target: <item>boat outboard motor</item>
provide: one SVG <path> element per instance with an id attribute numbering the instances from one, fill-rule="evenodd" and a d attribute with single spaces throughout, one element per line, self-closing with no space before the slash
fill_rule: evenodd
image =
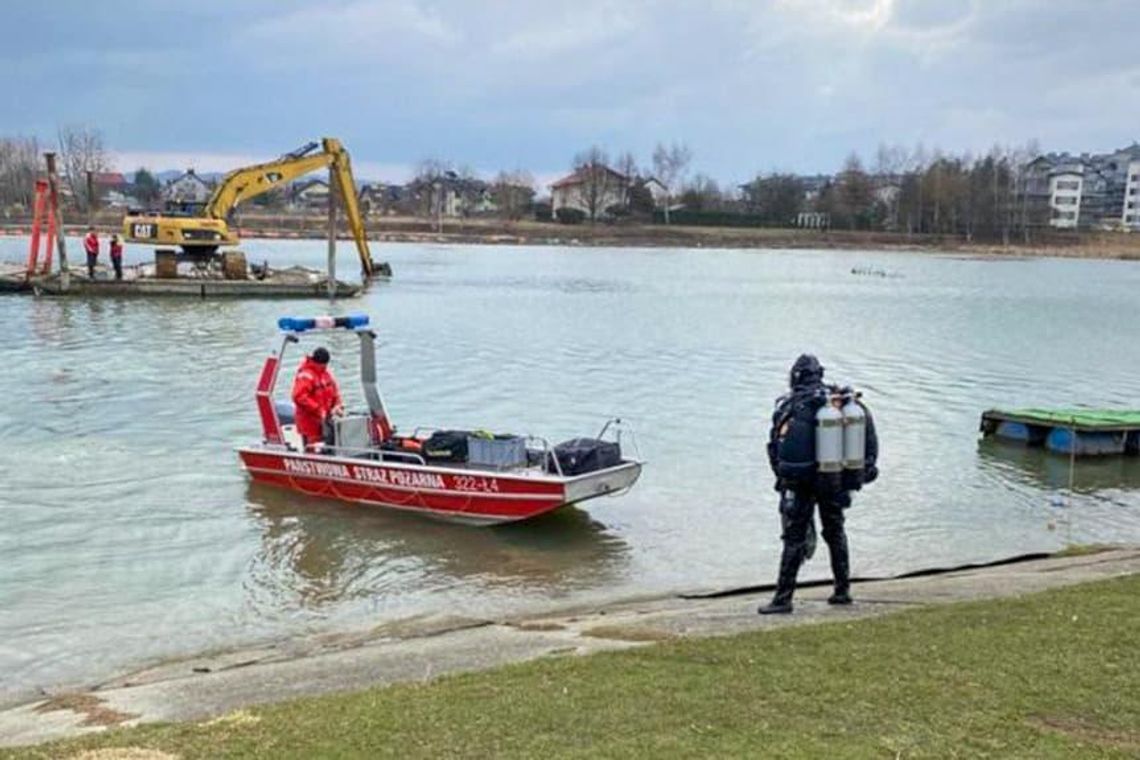
<path id="1" fill-rule="evenodd" d="M 852 391 L 848 391 L 845 404 L 840 411 L 843 418 L 843 463 L 842 486 L 844 490 L 858 490 L 862 487 L 865 463 L 866 433 L 866 414 L 858 398 L 858 394 Z"/>
<path id="2" fill-rule="evenodd" d="M 818 467 L 817 486 L 822 490 L 838 493 L 842 488 L 844 461 L 844 415 L 830 399 L 816 412 L 816 460 Z"/>

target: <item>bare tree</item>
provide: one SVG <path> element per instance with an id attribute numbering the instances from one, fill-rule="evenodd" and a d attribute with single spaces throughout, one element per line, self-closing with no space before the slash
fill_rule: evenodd
<path id="1" fill-rule="evenodd" d="M 623 188 L 623 197 L 622 202 L 624 206 L 630 207 L 630 190 L 640 180 L 640 171 L 635 158 L 631 152 L 626 151 L 617 156 L 615 169 L 626 178 Z"/>
<path id="2" fill-rule="evenodd" d="M 31 205 L 34 191 L 34 182 L 39 173 L 39 161 L 40 147 L 36 138 L 13 137 L 0 138 L 0 210 L 16 204 L 27 209 Z"/>
<path id="3" fill-rule="evenodd" d="M 513 172 L 500 172 L 492 186 L 491 192 L 492 198 L 500 214 L 513 221 L 520 219 L 530 207 L 535 194 L 533 175 L 523 170 L 518 170 Z"/>
<path id="4" fill-rule="evenodd" d="M 843 169 L 837 178 L 837 200 L 839 213 L 847 222 L 850 229 L 854 229 L 858 226 L 868 227 L 874 196 L 872 183 L 863 168 L 861 160 L 856 153 L 851 153 L 846 160 Z"/>
<path id="5" fill-rule="evenodd" d="M 654 151 L 652 158 L 655 176 L 665 189 L 665 207 L 664 211 L 665 223 L 669 224 L 669 205 L 674 188 L 683 182 L 685 174 L 692 158 L 692 154 L 689 148 L 683 143 L 673 143 L 669 148 L 659 142 Z"/>
<path id="6" fill-rule="evenodd" d="M 108 170 L 109 162 L 102 134 L 98 129 L 84 125 L 65 125 L 58 130 L 59 150 L 66 181 L 78 208 L 82 211 L 88 211 L 97 199 L 88 197 L 88 172 L 101 173 Z"/>
<path id="7" fill-rule="evenodd" d="M 579 203 L 583 206 L 589 220 L 593 223 L 606 209 L 608 203 L 614 196 L 619 184 L 613 172 L 609 167 L 609 157 L 605 150 L 597 146 L 593 146 L 574 157 L 574 169 L 577 180 L 576 191 Z"/>
<path id="8" fill-rule="evenodd" d="M 723 205 L 725 196 L 715 180 L 703 174 L 697 174 L 690 183 L 685 184 L 681 197 L 686 209 L 699 212 L 719 210 Z"/>
<path id="9" fill-rule="evenodd" d="M 450 162 L 434 158 L 428 158 L 419 162 L 416 168 L 415 174 L 409 186 L 415 200 L 415 211 L 419 216 L 437 217 L 442 213 L 444 184 L 447 178 L 458 176 Z"/>
<path id="10" fill-rule="evenodd" d="M 745 199 L 751 212 L 760 216 L 767 222 L 783 226 L 793 226 L 804 202 L 804 183 L 794 174 L 774 173 L 766 177 L 759 175 L 744 188 Z"/>

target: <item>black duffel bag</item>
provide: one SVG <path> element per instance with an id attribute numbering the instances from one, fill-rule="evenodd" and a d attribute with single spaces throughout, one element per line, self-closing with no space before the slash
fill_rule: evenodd
<path id="1" fill-rule="evenodd" d="M 552 457 L 557 458 L 557 466 L 552 459 L 547 461 L 547 472 L 557 473 L 560 468 L 563 475 L 579 475 L 615 466 L 621 463 L 621 452 L 619 443 L 588 438 L 578 438 L 563 442 L 554 447 Z"/>
<path id="2" fill-rule="evenodd" d="M 421 453 L 426 463 L 437 462 L 466 462 L 468 458 L 468 445 L 467 441 L 470 431 L 450 430 L 435 431 L 423 444 Z"/>

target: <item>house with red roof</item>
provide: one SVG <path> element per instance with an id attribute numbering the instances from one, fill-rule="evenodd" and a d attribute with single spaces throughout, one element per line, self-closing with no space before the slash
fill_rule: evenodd
<path id="1" fill-rule="evenodd" d="M 552 214 L 557 219 L 559 209 L 575 209 L 584 213 L 587 219 L 596 220 L 609 216 L 613 207 L 626 207 L 631 178 L 603 164 L 598 163 L 581 165 L 575 171 L 551 184 Z"/>

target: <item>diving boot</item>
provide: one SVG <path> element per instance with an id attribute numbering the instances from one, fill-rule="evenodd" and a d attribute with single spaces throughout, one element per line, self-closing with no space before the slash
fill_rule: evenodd
<path id="1" fill-rule="evenodd" d="M 793 612 L 793 605 L 790 599 L 786 600 L 781 600 L 778 595 L 771 602 L 758 608 L 757 612 L 761 615 L 784 614 L 789 614 Z"/>
<path id="2" fill-rule="evenodd" d="M 849 605 L 853 603 L 853 599 L 850 595 L 849 590 L 846 588 L 841 589 L 837 588 L 834 593 L 830 596 L 827 601 L 829 605 Z"/>
<path id="3" fill-rule="evenodd" d="M 793 612 L 792 598 L 795 590 L 796 578 L 799 568 L 803 561 L 805 550 L 804 544 L 793 547 L 785 546 L 782 553 L 775 595 L 770 603 L 760 607 L 757 611 L 760 615 L 781 614 L 788 614 Z"/>
<path id="4" fill-rule="evenodd" d="M 850 581 L 849 556 L 846 538 L 845 534 L 841 534 L 829 544 L 831 567 L 833 572 L 834 592 L 827 600 L 829 605 L 851 605 L 853 600 L 850 594 Z"/>

